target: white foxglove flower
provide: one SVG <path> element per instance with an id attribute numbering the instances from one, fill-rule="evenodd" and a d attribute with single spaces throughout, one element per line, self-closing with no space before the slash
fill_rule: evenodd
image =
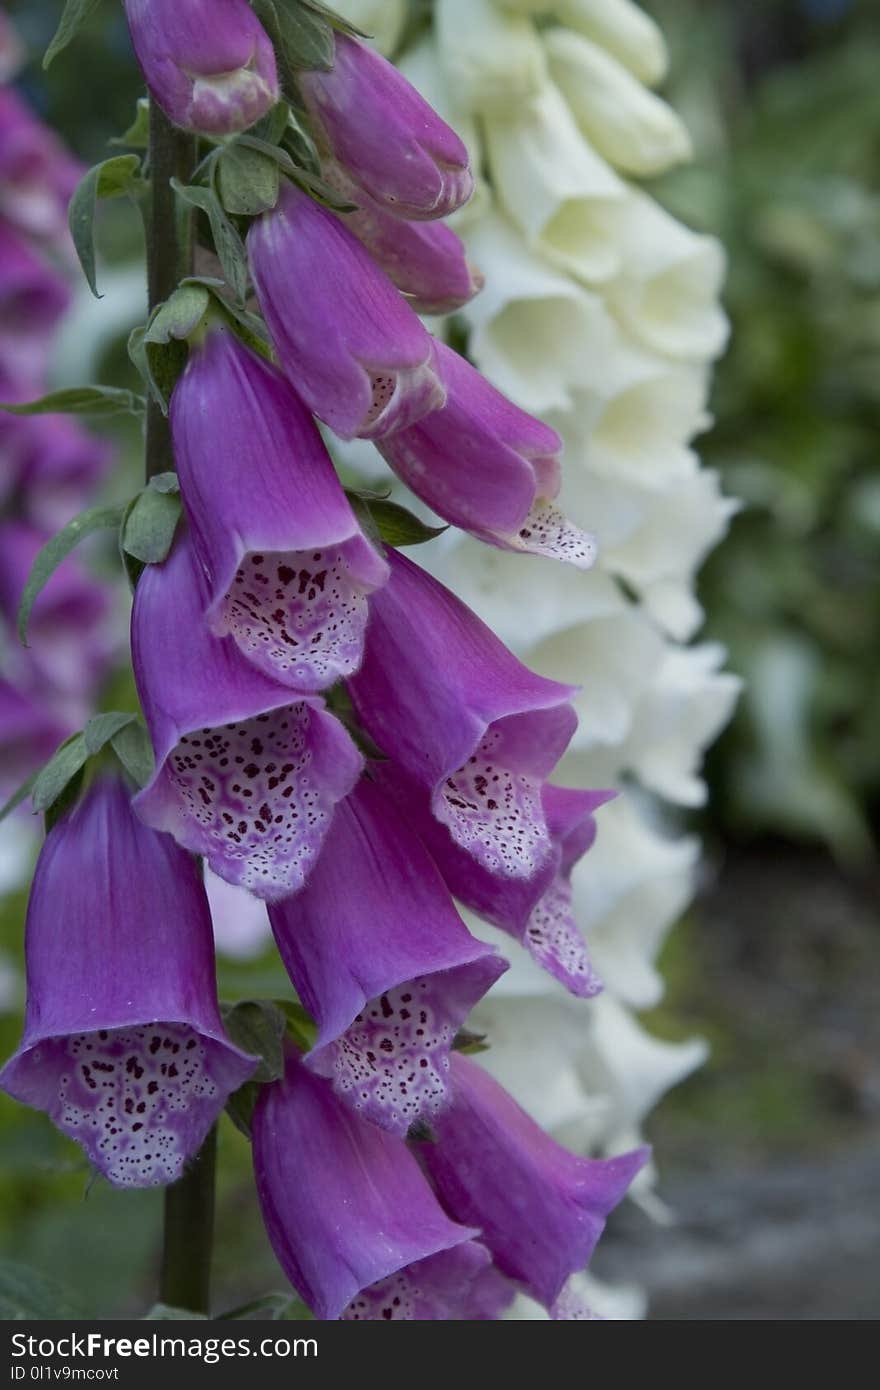
<path id="1" fill-rule="evenodd" d="M 333 9 L 368 36 L 372 45 L 386 56 L 390 56 L 395 50 L 403 32 L 408 10 L 407 0 L 334 0 Z"/>
<path id="2" fill-rule="evenodd" d="M 730 325 L 719 300 L 726 264 L 723 250 L 716 238 L 695 233 L 667 213 L 658 203 L 643 193 L 633 190 L 620 211 L 617 225 L 621 272 L 606 288 L 608 303 L 625 327 L 648 348 L 670 357 L 701 361 L 710 360 L 720 354 L 726 343 Z"/>
<path id="3" fill-rule="evenodd" d="M 466 111 L 482 113 L 503 113 L 531 100 L 539 94 L 547 75 L 546 58 L 537 32 L 527 20 L 511 14 L 488 0 L 434 0 L 435 25 L 440 61 L 453 103 Z"/>
<path id="4" fill-rule="evenodd" d="M 544 39 L 550 65 L 550 73 L 567 101 L 580 127 L 600 155 L 626 173 L 637 176 L 652 176 L 690 158 L 693 152 L 690 136 L 681 118 L 666 102 L 649 91 L 616 59 L 590 40 L 567 29 L 555 27 L 545 31 Z"/>
<path id="5" fill-rule="evenodd" d="M 631 0 L 498 0 L 499 4 L 511 13 L 541 15 L 553 12 L 569 27 L 579 31 L 609 51 L 642 82 L 655 85 L 665 77 L 668 66 L 668 56 L 664 38 L 657 24 Z"/>
<path id="6" fill-rule="evenodd" d="M 471 261 L 478 266 L 492 265 L 483 290 L 461 312 L 471 328 L 470 353 L 484 375 L 523 408 L 537 414 L 571 408 L 575 387 L 583 381 L 585 362 L 600 360 L 611 348 L 617 330 L 599 297 L 584 289 L 527 246 L 507 219 L 493 212 L 464 231 Z"/>
<path id="7" fill-rule="evenodd" d="M 486 117 L 485 128 L 489 170 L 499 199 L 530 245 L 566 272 L 591 284 L 606 281 L 618 274 L 623 264 L 621 234 L 618 227 L 627 192 L 620 179 L 583 137 L 559 89 L 549 80 L 534 99 L 502 114 Z"/>

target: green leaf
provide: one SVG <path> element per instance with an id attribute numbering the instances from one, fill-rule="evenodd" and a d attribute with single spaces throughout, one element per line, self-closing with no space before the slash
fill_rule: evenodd
<path id="1" fill-rule="evenodd" d="M 369 39 L 371 35 L 360 29 L 351 22 L 318 0 L 299 0 L 299 3 L 323 18 L 336 30 L 356 38 Z"/>
<path id="2" fill-rule="evenodd" d="M 150 480 L 148 486 L 158 492 L 165 494 L 179 494 L 180 490 L 178 476 L 176 472 L 171 470 L 153 476 Z"/>
<path id="3" fill-rule="evenodd" d="M 277 1008 L 284 1014 L 286 1021 L 286 1031 L 300 1049 L 309 1050 L 314 1046 L 317 1036 L 317 1028 L 313 1019 L 301 1005 L 293 1001 L 276 999 L 274 1002 Z"/>
<path id="4" fill-rule="evenodd" d="M 0 809 L 0 823 L 29 796 L 32 790 L 38 774 L 38 770 L 28 776 L 25 780 L 9 798 Z"/>
<path id="5" fill-rule="evenodd" d="M 273 360 L 273 352 L 267 328 L 262 318 L 250 312 L 240 305 L 235 303 L 221 293 L 224 283 L 207 277 L 189 277 L 180 284 L 197 284 L 204 285 L 212 296 L 213 306 L 223 314 L 233 331 L 254 351 L 268 360 Z"/>
<path id="6" fill-rule="evenodd" d="M 245 1304 L 217 1315 L 217 1320 L 246 1320 L 252 1318 L 266 1320 L 313 1320 L 313 1314 L 301 1300 L 292 1295 L 284 1293 L 270 1293 Z"/>
<path id="7" fill-rule="evenodd" d="M 241 302 L 245 298 L 247 287 L 247 259 L 243 241 L 222 207 L 217 195 L 212 189 L 194 185 L 184 185 L 172 178 L 171 184 L 178 196 L 207 215 L 210 225 L 215 248 L 223 269 L 224 277 L 235 295 Z"/>
<path id="8" fill-rule="evenodd" d="M 334 65 L 335 47 L 333 29 L 326 17 L 298 0 L 292 4 L 279 0 L 252 0 L 252 5 L 271 38 L 282 70 L 282 79 L 288 81 L 295 80 L 293 76 L 299 70 L 330 70 Z"/>
<path id="9" fill-rule="evenodd" d="M 92 755 L 98 752 L 123 728 L 134 721 L 136 716 L 131 713 L 112 711 L 93 716 L 87 722 L 83 731 L 83 736 L 88 754 Z"/>
<path id="10" fill-rule="evenodd" d="M 89 287 L 96 297 L 100 297 L 97 289 L 94 238 L 94 214 L 97 200 L 121 196 L 138 190 L 143 182 L 138 175 L 140 160 L 136 154 L 114 156 L 91 168 L 76 187 L 69 205 L 68 219 L 73 242 Z"/>
<path id="11" fill-rule="evenodd" d="M 69 1292 L 54 1281 L 41 1273 L 15 1261 L 4 1259 L 0 1261 L 0 1320 L 12 1321 L 78 1320 L 83 1316 Z"/>
<path id="12" fill-rule="evenodd" d="M 428 526 L 401 505 L 388 500 L 349 493 L 349 499 L 359 516 L 366 515 L 373 531 L 384 542 L 390 545 L 403 547 L 425 543 L 442 534 L 448 528 L 444 526 L 437 528 Z"/>
<path id="13" fill-rule="evenodd" d="M 71 781 L 84 766 L 89 754 L 84 735 L 78 732 L 63 743 L 39 773 L 35 781 L 33 791 L 33 807 L 35 812 L 40 813 L 44 812 L 54 804 Z"/>
<path id="14" fill-rule="evenodd" d="M 220 1005 L 227 1033 L 234 1044 L 249 1054 L 261 1058 L 260 1062 L 250 1081 L 257 1083 L 266 1083 L 279 1079 L 284 1072 L 283 1041 L 287 1027 L 287 1019 L 281 1009 L 270 1000 L 248 1000 L 230 1005 Z"/>
<path id="15" fill-rule="evenodd" d="M 142 97 L 137 100 L 135 117 L 129 128 L 122 136 L 112 138 L 108 143 L 112 146 L 120 146 L 141 149 L 147 149 L 149 141 L 149 98 Z"/>
<path id="16" fill-rule="evenodd" d="M 193 280 L 188 279 L 177 287 L 166 301 L 156 306 L 150 317 L 144 337 L 145 343 L 168 344 L 173 340 L 186 341 L 198 326 L 208 309 L 211 297 L 208 288 Z"/>
<path id="17" fill-rule="evenodd" d="M 207 1320 L 206 1315 L 157 1302 L 144 1316 L 144 1320 Z"/>
<path id="18" fill-rule="evenodd" d="M 182 509 L 179 495 L 147 487 L 138 496 L 125 521 L 122 536 L 122 546 L 125 552 L 145 564 L 162 563 L 169 554 Z"/>
<path id="19" fill-rule="evenodd" d="M 279 165 L 272 157 L 236 142 L 230 145 L 222 152 L 217 165 L 217 188 L 222 205 L 228 213 L 247 216 L 256 216 L 274 207 L 278 199 L 280 183 Z"/>
<path id="20" fill-rule="evenodd" d="M 250 1141 L 252 1135 L 252 1120 L 254 1108 L 260 1093 L 260 1085 L 249 1080 L 231 1094 L 226 1103 L 225 1110 L 235 1127 Z"/>
<path id="21" fill-rule="evenodd" d="M 143 414 L 145 407 L 144 398 L 126 389 L 101 386 L 84 386 L 54 391 L 37 400 L 25 403 L 0 404 L 0 408 L 9 413 L 22 416 L 51 413 L 83 414 L 108 417 L 126 413 L 137 415 Z"/>
<path id="22" fill-rule="evenodd" d="M 137 718 L 121 728 L 111 737 L 111 745 L 124 769 L 139 787 L 145 786 L 153 775 L 154 767 L 154 757 L 149 735 L 143 722 Z"/>
<path id="23" fill-rule="evenodd" d="M 99 0 L 67 0 L 57 29 L 44 55 L 42 65 L 44 70 L 48 68 L 55 57 L 69 44 L 88 17 L 97 7 Z"/>
<path id="24" fill-rule="evenodd" d="M 148 325 L 140 325 L 131 331 L 128 341 L 128 355 L 140 374 L 152 398 L 160 407 L 163 413 L 167 415 L 172 393 L 179 377 L 187 364 L 188 352 L 186 344 L 179 340 L 170 340 L 165 343 L 147 342 Z"/>
<path id="25" fill-rule="evenodd" d="M 290 105 L 282 99 L 263 118 L 250 128 L 250 134 L 273 145 L 279 144 L 286 130 L 290 116 Z"/>
<path id="26" fill-rule="evenodd" d="M 124 509 L 118 506 L 93 508 L 79 514 L 41 548 L 34 560 L 23 593 L 19 610 L 17 629 L 21 642 L 27 646 L 27 630 L 34 603 L 45 585 L 58 566 L 86 536 L 98 530 L 119 527 Z"/>

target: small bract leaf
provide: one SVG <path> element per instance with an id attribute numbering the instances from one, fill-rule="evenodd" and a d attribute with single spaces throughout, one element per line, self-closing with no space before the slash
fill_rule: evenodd
<path id="1" fill-rule="evenodd" d="M 131 713 L 112 711 L 96 715 L 89 719 L 83 731 L 83 735 L 87 751 L 90 755 L 95 754 L 109 742 L 118 731 L 134 721 L 136 716 Z"/>
<path id="2" fill-rule="evenodd" d="M 137 99 L 135 116 L 128 130 L 121 136 L 112 138 L 108 143 L 113 146 L 120 146 L 138 149 L 147 149 L 149 141 L 149 98 L 142 97 Z"/>
<path id="3" fill-rule="evenodd" d="M 227 147 L 220 156 L 217 168 L 218 191 L 224 209 L 232 215 L 256 216 L 274 207 L 279 196 L 280 178 L 278 163 L 265 153 L 234 143 Z"/>
<path id="4" fill-rule="evenodd" d="M 143 414 L 145 407 L 144 398 L 128 390 L 119 387 L 89 386 L 60 389 L 34 401 L 23 403 L 0 404 L 0 409 L 20 416 L 51 413 L 86 414 L 106 417 L 126 413 L 137 415 Z"/>
<path id="5" fill-rule="evenodd" d="M 94 239 L 94 219 L 96 200 L 115 197 L 134 192 L 143 183 L 138 176 L 140 161 L 136 154 L 115 156 L 91 168 L 79 183 L 72 196 L 68 210 L 68 221 L 75 248 L 88 284 L 94 295 L 99 298 L 97 290 Z"/>
<path id="6" fill-rule="evenodd" d="M 139 787 L 146 786 L 153 774 L 155 764 L 152 747 L 146 727 L 140 719 L 137 718 L 124 726 L 111 737 L 111 745 L 124 769 Z"/>
<path id="7" fill-rule="evenodd" d="M 49 761 L 38 774 L 33 787 L 33 808 L 36 813 L 44 812 L 54 804 L 61 795 L 69 783 L 83 767 L 89 755 L 84 736 L 81 732 L 74 735 L 61 745 Z"/>
<path id="8" fill-rule="evenodd" d="M 22 643 L 27 646 L 27 630 L 33 606 L 39 594 L 55 570 L 84 538 L 97 530 L 119 527 L 125 508 L 114 506 L 93 508 L 83 512 L 73 519 L 41 548 L 34 560 L 23 592 L 18 615 L 17 630 Z"/>
<path id="9" fill-rule="evenodd" d="M 167 558 L 181 513 L 181 503 L 177 493 L 165 492 L 148 487 L 140 493 L 125 522 L 122 538 L 123 549 L 130 555 L 145 564 L 161 563 Z"/>
<path id="10" fill-rule="evenodd" d="M 191 205 L 204 212 L 208 217 L 215 248 L 221 263 L 225 279 L 239 300 L 244 301 L 247 287 L 247 261 L 244 243 L 222 207 L 216 193 L 211 189 L 195 185 L 184 185 L 172 178 L 171 183 L 176 193 Z"/>
<path id="11" fill-rule="evenodd" d="M 257 1068 L 250 1080 L 257 1083 L 267 1083 L 279 1079 L 284 1072 L 283 1040 L 287 1025 L 285 1014 L 271 1000 L 248 1000 L 229 1005 L 220 1005 L 227 1033 L 234 1043 L 244 1051 L 261 1059 Z"/>
<path id="12" fill-rule="evenodd" d="M 349 493 L 349 497 L 356 511 L 361 514 L 366 513 L 380 539 L 389 545 L 403 547 L 425 543 L 442 534 L 447 527 L 430 527 L 401 505 L 384 499 L 374 499 Z"/>
<path id="13" fill-rule="evenodd" d="M 56 31 L 44 55 L 42 65 L 44 70 L 48 68 L 55 57 L 69 44 L 85 21 L 97 6 L 100 0 L 67 0 Z"/>
<path id="14" fill-rule="evenodd" d="M 156 306 L 150 317 L 144 337 L 146 343 L 167 344 L 174 340 L 186 340 L 197 327 L 208 308 L 211 296 L 207 287 L 189 280 L 177 287 L 166 301 Z"/>
<path id="15" fill-rule="evenodd" d="M 282 70 L 282 81 L 286 84 L 295 80 L 293 76 L 299 70 L 329 70 L 334 66 L 335 44 L 332 26 L 325 17 L 310 6 L 299 3 L 291 5 L 281 0 L 252 0 L 252 5 L 271 38 Z"/>

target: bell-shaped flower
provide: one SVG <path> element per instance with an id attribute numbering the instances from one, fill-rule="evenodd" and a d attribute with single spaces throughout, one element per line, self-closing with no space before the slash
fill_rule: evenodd
<path id="1" fill-rule="evenodd" d="M 373 596 L 364 663 L 348 684 L 361 724 L 399 769 L 428 792 L 432 815 L 447 827 L 453 840 L 486 869 L 513 878 L 532 879 L 554 855 L 541 795 L 543 784 L 567 746 L 577 721 L 569 703 L 573 689 L 537 676 L 521 664 L 453 594 L 397 552 L 390 552 L 391 580 Z"/>
<path id="2" fill-rule="evenodd" d="M 170 411 L 173 447 L 195 553 L 208 579 L 211 599 L 206 618 L 214 634 L 232 637 L 245 657 L 273 678 L 303 694 L 314 693 L 351 674 L 361 662 L 368 593 L 386 580 L 388 567 L 360 529 L 311 416 L 283 376 L 224 327 L 211 327 L 201 345 L 191 350 L 189 362 L 174 391 Z"/>
<path id="3" fill-rule="evenodd" d="M 610 53 L 641 81 L 653 86 L 664 79 L 668 65 L 668 56 L 662 32 L 654 19 L 632 0 L 499 0 L 503 8 L 514 13 L 529 15 L 542 15 L 553 10 L 565 25 L 585 35 Z"/>
<path id="4" fill-rule="evenodd" d="M 359 239 L 391 281 L 407 298 L 409 305 L 420 314 L 440 315 L 453 312 L 469 301 L 482 287 L 483 277 L 469 262 L 462 240 L 443 221 L 407 221 L 391 214 L 362 189 L 334 161 L 324 161 L 321 175 L 355 210 L 340 214 L 341 221 Z"/>
<path id="5" fill-rule="evenodd" d="M 58 746 L 73 730 L 70 726 L 48 702 L 40 696 L 39 690 L 29 690 L 0 675 L 0 796 L 4 800 L 31 774 L 48 759 Z"/>
<path id="6" fill-rule="evenodd" d="M 0 214 L 25 234 L 53 241 L 68 239 L 67 208 L 72 193 L 82 174 L 81 166 L 68 153 L 51 130 L 35 117 L 15 89 L 3 86 L 0 90 Z"/>
<path id="7" fill-rule="evenodd" d="M 316 128 L 319 142 L 382 207 L 404 219 L 444 218 L 466 202 L 474 188 L 466 147 L 456 133 L 446 124 L 394 66 L 368 46 L 351 37 L 337 33 L 334 68 L 330 71 L 308 71 L 301 74 L 299 85 L 307 109 Z"/>
<path id="8" fill-rule="evenodd" d="M 493 0 L 436 0 L 434 15 L 439 64 L 455 105 L 463 111 L 484 114 L 504 112 L 530 103 L 538 94 L 547 76 L 547 65 L 540 35 L 527 19 L 508 12 Z"/>
<path id="9" fill-rule="evenodd" d="M 0 220 L 0 367 L 26 378 L 39 378 L 46 369 L 51 335 L 70 303 L 71 293 L 65 278 L 11 228 Z"/>
<path id="10" fill-rule="evenodd" d="M 335 1095 L 328 1081 L 311 1073 L 290 1050 L 283 1079 L 261 1088 L 252 1123 L 254 1167 L 258 1195 L 266 1228 L 277 1258 L 297 1292 L 320 1320 L 405 1320 L 496 1319 L 514 1292 L 493 1268 L 487 1251 L 475 1241 L 479 1231 L 456 1223 L 445 1215 L 406 1142 L 361 1118 Z"/>
<path id="11" fill-rule="evenodd" d="M 0 1087 L 17 1099 L 45 1111 L 61 1130 L 82 1145 L 92 1163 L 115 1185 L 146 1186 L 175 1182 L 233 1092 L 250 1077 L 257 1063 L 230 1043 L 222 1027 L 217 1002 L 210 915 L 199 868 L 168 836 L 154 834 L 133 815 L 128 791 L 119 779 L 100 780 L 50 831 L 38 861 L 29 902 L 26 933 L 27 1006 L 22 1044 L 0 1074 Z"/>
<path id="12" fill-rule="evenodd" d="M 175 124 L 189 130 L 216 136 L 234 134 L 254 124 L 276 103 L 280 96 L 273 45 L 246 0 L 124 0 L 132 43 L 151 94 Z"/>
<path id="13" fill-rule="evenodd" d="M 355 236 L 335 216 L 292 185 L 284 187 L 275 208 L 255 220 L 248 235 L 249 258 L 258 298 L 283 368 L 308 408 L 343 438 L 374 437 L 409 424 L 444 404 L 445 392 L 435 366 L 433 341 L 416 315 Z"/>
<path id="14" fill-rule="evenodd" d="M 584 1315 L 565 1306 L 565 1289 L 570 1278 L 587 1266 L 610 1212 L 621 1200 L 649 1154 L 644 1148 L 606 1160 L 584 1158 L 567 1151 L 546 1134 L 490 1075 L 471 1060 L 457 1053 L 452 1060 L 453 1101 L 434 1123 L 436 1142 L 420 1146 L 421 1159 L 444 1205 L 454 1219 L 479 1227 L 498 1269 L 559 1318 Z"/>
<path id="15" fill-rule="evenodd" d="M 204 857 L 219 876 L 271 901 L 299 889 L 317 858 L 337 802 L 349 794 L 364 762 L 343 726 L 327 712 L 319 696 L 291 699 L 293 692 L 244 659 L 233 639 L 213 637 L 206 624 L 207 587 L 184 533 L 163 565 L 148 566 L 137 585 L 132 618 L 132 649 L 135 678 L 156 755 L 155 775 L 133 803 L 142 820 L 156 829 L 170 832 L 185 848 Z"/>
<path id="16" fill-rule="evenodd" d="M 412 778 L 402 776 L 391 762 L 376 764 L 373 774 L 406 820 L 427 846 L 450 892 L 462 904 L 519 941 L 537 963 L 578 997 L 591 997 L 601 989 L 575 915 L 570 878 L 573 866 L 592 846 L 598 832 L 593 813 L 615 795 L 609 791 L 580 791 L 544 784 L 540 800 L 552 850 L 537 872 L 528 878 L 513 877 L 476 859 L 455 841 L 447 828 L 432 816 L 428 796 Z"/>
<path id="17" fill-rule="evenodd" d="M 587 569 L 596 557 L 594 539 L 570 522 L 553 503 L 561 482 L 559 455 L 562 445 L 557 433 L 509 401 L 461 356 L 438 341 L 437 360 L 447 391 L 446 405 L 408 428 L 385 436 L 376 443 L 391 468 L 423 501 L 448 522 L 499 548 L 543 555 Z"/>
<path id="18" fill-rule="evenodd" d="M 301 892 L 268 908 L 278 947 L 298 996 L 318 1024 L 317 1040 L 305 1060 L 313 1070 L 331 1079 L 334 1090 L 366 1118 L 403 1136 L 416 1121 L 428 1121 L 448 1102 L 449 1052 L 464 1018 L 508 966 L 500 955 L 470 935 L 456 912 L 447 889 L 424 848 L 379 789 L 365 778 L 337 809 L 320 858 Z"/>

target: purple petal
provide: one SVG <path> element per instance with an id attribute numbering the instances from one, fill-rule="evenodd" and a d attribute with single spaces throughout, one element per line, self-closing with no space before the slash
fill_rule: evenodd
<path id="1" fill-rule="evenodd" d="M 270 908 L 270 918 L 281 955 L 300 999 L 318 1023 L 318 1041 L 305 1060 L 315 1071 L 330 1078 L 336 1091 L 367 1118 L 404 1136 L 415 1121 L 432 1117 L 446 1103 L 450 1051 L 457 1031 L 472 1008 L 507 967 L 503 959 L 467 932 L 431 859 L 378 789 L 365 778 L 337 809 L 323 853 L 301 893 Z"/>
<path id="2" fill-rule="evenodd" d="M 387 579 L 387 566 L 362 533 L 310 415 L 278 370 L 249 351 L 229 330 L 215 326 L 192 355 L 171 399 L 171 423 L 175 455 L 195 552 L 210 582 L 209 622 L 217 635 L 231 635 L 248 660 L 303 695 L 316 692 L 351 674 L 361 662 L 368 593 Z"/>
<path id="3" fill-rule="evenodd" d="M 375 437 L 410 424 L 443 404 L 446 395 L 434 364 L 434 344 L 423 325 L 353 234 L 337 218 L 292 185 L 286 184 L 275 208 L 255 220 L 247 237 L 251 269 L 258 297 L 283 369 L 310 410 L 343 438 Z"/>
<path id="4" fill-rule="evenodd" d="M 515 1290 L 493 1267 L 489 1253 L 482 1245 L 470 1241 L 409 1266 L 358 1294 L 342 1315 L 342 1320 L 497 1320 L 512 1300 Z"/>
<path id="5" fill-rule="evenodd" d="M 57 241 L 68 240 L 67 207 L 71 194 L 82 174 L 82 168 L 68 153 L 52 131 L 37 118 L 14 88 L 5 86 L 0 89 L 0 213 L 27 235 Z"/>
<path id="6" fill-rule="evenodd" d="M 203 621 L 206 587 L 195 565 L 187 536 L 181 535 L 165 565 L 148 567 L 137 586 L 132 621 L 132 650 L 137 685 L 155 749 L 157 766 L 153 779 L 134 801 L 138 814 L 154 828 L 170 832 L 184 847 L 204 856 L 217 875 L 271 901 L 299 888 L 318 856 L 336 803 L 350 792 L 364 763 L 342 725 L 313 697 L 290 703 L 291 692 L 245 660 L 231 638 L 214 638 Z"/>
<path id="7" fill-rule="evenodd" d="M 452 1058 L 454 1101 L 435 1122 L 437 1142 L 421 1145 L 420 1154 L 446 1208 L 456 1219 L 478 1225 L 500 1271 L 523 1286 L 530 1295 L 549 1309 L 553 1306 L 570 1276 L 587 1265 L 604 1227 L 607 1215 L 621 1200 L 649 1154 L 645 1148 L 607 1160 L 586 1159 L 569 1152 L 545 1134 L 488 1073 L 458 1053 Z"/>
<path id="8" fill-rule="evenodd" d="M 445 217 L 466 202 L 474 189 L 465 145 L 394 66 L 369 47 L 346 35 L 336 34 L 336 60 L 331 72 L 303 72 L 299 85 L 308 109 L 332 154 L 378 203 L 399 217 L 409 219 Z"/>
<path id="9" fill-rule="evenodd" d="M 38 861 L 29 904 L 26 937 L 28 993 L 24 1033 L 19 1049 L 0 1075 L 0 1084 L 11 1096 L 46 1111 L 58 1127 L 80 1143 L 92 1161 L 111 1182 L 127 1187 L 174 1182 L 233 1092 L 253 1073 L 256 1063 L 227 1040 L 218 1013 L 210 916 L 198 867 L 165 836 L 154 835 L 133 816 L 128 793 L 119 781 L 101 781 L 51 830 Z"/>

